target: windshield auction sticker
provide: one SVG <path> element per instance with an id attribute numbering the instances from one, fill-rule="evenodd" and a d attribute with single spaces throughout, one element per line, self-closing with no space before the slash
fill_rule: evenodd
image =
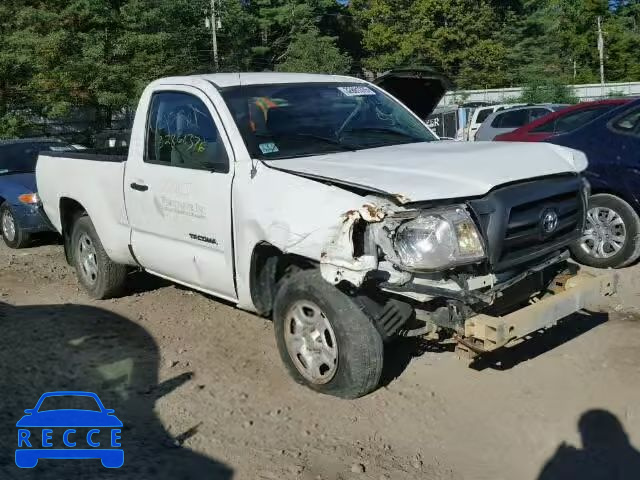
<path id="1" fill-rule="evenodd" d="M 275 143 L 271 142 L 267 142 L 269 143 L 263 143 L 258 146 L 263 154 L 268 154 L 275 153 L 279 152 L 279 150 Z"/>
<path id="2" fill-rule="evenodd" d="M 367 86 L 347 86 L 345 87 L 337 87 L 344 95 L 349 96 L 371 96 L 371 95 L 375 96 L 377 94 Z"/>

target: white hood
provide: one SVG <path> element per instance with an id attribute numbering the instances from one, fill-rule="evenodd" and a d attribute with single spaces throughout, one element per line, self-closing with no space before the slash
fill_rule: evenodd
<path id="1" fill-rule="evenodd" d="M 433 142 L 402 145 L 292 159 L 275 160 L 267 162 L 272 167 L 287 171 L 343 182 L 406 197 L 405 202 L 460 198 L 484 195 L 497 186 L 516 181 L 557 174 L 580 172 L 588 166 L 585 155 L 581 152 L 550 144 L 540 143 L 479 142 L 465 143 Z"/>

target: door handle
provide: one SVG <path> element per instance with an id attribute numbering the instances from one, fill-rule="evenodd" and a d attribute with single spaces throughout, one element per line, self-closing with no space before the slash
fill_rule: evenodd
<path id="1" fill-rule="evenodd" d="M 150 188 L 146 185 L 140 184 L 134 182 L 130 184 L 130 187 L 135 190 L 143 192 L 147 191 Z"/>

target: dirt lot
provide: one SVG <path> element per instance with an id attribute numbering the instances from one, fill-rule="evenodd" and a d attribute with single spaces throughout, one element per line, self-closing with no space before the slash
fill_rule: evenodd
<path id="1" fill-rule="evenodd" d="M 390 351 L 384 388 L 365 398 L 353 402 L 321 396 L 291 383 L 279 361 L 270 322 L 202 295 L 135 273 L 128 296 L 113 301 L 91 302 L 79 288 L 73 271 L 64 263 L 61 246 L 47 245 L 16 252 L 0 247 L 0 321 L 2 325 L 0 393 L 0 478 L 91 479 L 103 478 L 160 479 L 285 479 L 499 479 L 640 478 L 640 443 L 640 317 L 633 314 L 640 290 L 640 273 L 625 271 L 622 295 L 615 299 L 608 314 L 580 315 L 493 360 L 470 367 L 449 350 L 437 351 L 421 343 L 402 343 Z M 106 471 L 97 461 L 43 461 L 33 470 L 18 470 L 13 463 L 16 436 L 15 423 L 45 390 L 94 390 L 123 422 L 124 468 Z"/>

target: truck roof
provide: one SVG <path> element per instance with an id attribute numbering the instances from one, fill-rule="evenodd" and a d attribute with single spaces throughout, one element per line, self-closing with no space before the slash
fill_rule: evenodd
<path id="1" fill-rule="evenodd" d="M 243 85 L 272 84 L 285 83 L 310 83 L 355 82 L 360 83 L 365 81 L 354 77 L 336 75 L 297 73 L 267 72 L 248 72 L 243 73 L 221 73 L 162 78 L 153 83 L 191 83 L 195 80 L 202 80 L 210 82 L 221 88 Z"/>

